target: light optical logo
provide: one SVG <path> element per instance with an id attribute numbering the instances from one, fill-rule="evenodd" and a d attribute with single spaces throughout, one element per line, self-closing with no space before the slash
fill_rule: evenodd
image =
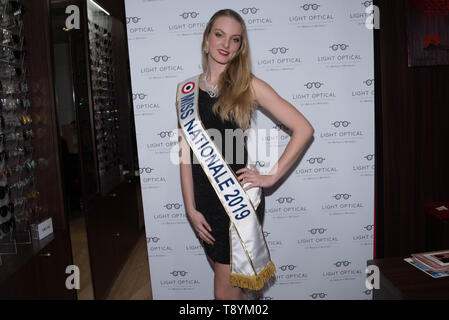
<path id="1" fill-rule="evenodd" d="M 295 176 L 303 180 L 314 180 L 329 179 L 335 176 L 338 172 L 337 167 L 330 165 L 330 161 L 323 156 L 317 155 L 313 156 L 305 156 L 298 167 L 295 171 Z"/>
<path id="2" fill-rule="evenodd" d="M 357 65 L 362 62 L 362 57 L 352 48 L 351 44 L 343 42 L 336 42 L 334 43 L 330 43 L 327 48 L 323 48 L 323 52 L 327 52 L 317 57 L 318 64 L 327 68 L 353 67 Z"/>
<path id="3" fill-rule="evenodd" d="M 145 39 L 149 36 L 155 34 L 155 28 L 152 26 L 147 24 L 144 18 L 140 16 L 127 16 L 126 19 L 128 35 L 129 40 L 140 40 Z"/>
<path id="4" fill-rule="evenodd" d="M 176 129 L 170 130 L 167 128 L 163 128 L 158 131 L 154 133 L 154 137 L 151 143 L 147 143 L 146 146 L 147 150 L 154 154 L 170 154 L 173 150 L 174 147 L 179 150 L 178 145 L 177 136 L 178 134 Z"/>
<path id="5" fill-rule="evenodd" d="M 375 92 L 375 79 L 371 78 L 369 78 L 362 81 L 361 80 L 359 85 L 351 91 L 351 97 L 354 101 L 362 103 L 370 103 L 374 102 Z"/>
<path id="6" fill-rule="evenodd" d="M 303 216 L 307 213 L 307 208 L 298 203 L 294 197 L 285 195 L 278 195 L 274 200 L 272 207 L 266 209 L 267 214 L 269 214 L 274 219 L 295 219 L 299 218 Z"/>
<path id="7" fill-rule="evenodd" d="M 206 27 L 206 20 L 205 22 L 206 17 L 203 17 L 199 10 L 188 10 L 177 13 L 177 15 L 168 26 L 168 32 L 175 35 L 180 36 L 184 36 L 201 35 Z"/>
<path id="8" fill-rule="evenodd" d="M 353 195 L 346 192 L 340 192 L 329 196 L 329 202 L 323 203 L 321 207 L 322 212 L 330 216 L 347 215 L 354 215 L 360 213 L 364 208 L 364 203 L 357 201 Z"/>
<path id="9" fill-rule="evenodd" d="M 329 105 L 335 101 L 337 97 L 335 93 L 331 88 L 329 89 L 327 83 L 320 81 L 308 81 L 300 88 L 301 90 L 297 92 L 292 94 L 292 101 L 294 104 L 298 104 L 302 106 L 324 106 Z"/>
<path id="10" fill-rule="evenodd" d="M 357 2 L 355 6 L 349 13 L 349 20 L 353 23 L 357 25 L 363 26 L 365 27 L 374 9 L 373 2 L 372 0 L 365 0 L 367 1 L 360 0 L 360 1 L 357 5 Z"/>
<path id="11" fill-rule="evenodd" d="M 291 71 L 297 68 L 302 65 L 302 61 L 301 57 L 297 56 L 293 50 L 286 46 L 281 45 L 279 46 L 273 46 L 266 49 L 266 53 L 264 58 L 257 60 L 257 68 L 262 69 L 268 72 L 273 71 Z"/>
<path id="12" fill-rule="evenodd" d="M 338 246 L 339 244 L 339 239 L 334 235 L 326 228 L 322 226 L 318 226 L 309 229 L 302 238 L 297 240 L 297 244 L 301 247 L 308 250 L 319 249 L 326 249 Z"/>
<path id="13" fill-rule="evenodd" d="M 157 189 L 161 187 L 167 183 L 166 178 L 166 177 L 161 175 L 155 167 L 140 167 L 139 170 L 141 183 L 142 185 L 142 189 Z"/>
<path id="14" fill-rule="evenodd" d="M 354 144 L 358 143 L 364 139 L 364 134 L 363 130 L 358 130 L 355 123 L 349 119 L 339 119 L 330 120 L 329 122 L 328 130 L 321 132 L 319 136 L 321 140 L 330 144 Z"/>
<path id="15" fill-rule="evenodd" d="M 322 272 L 322 278 L 331 282 L 350 281 L 358 280 L 366 275 L 362 271 L 362 270 L 354 267 L 352 261 L 344 259 L 339 260 L 335 261 L 329 266 L 329 270 Z"/>
<path id="16" fill-rule="evenodd" d="M 279 147 L 285 147 L 288 143 L 290 139 L 291 135 L 291 131 L 287 128 L 281 124 L 276 123 L 268 130 L 263 133 L 263 130 L 258 130 L 258 137 L 260 142 L 270 147 L 270 152 L 277 151 Z M 265 135 L 267 131 L 268 131 L 269 135 Z"/>
<path id="17" fill-rule="evenodd" d="M 152 101 L 148 94 L 145 92 L 134 92 L 136 93 L 132 93 L 133 104 L 134 108 L 134 115 L 137 116 L 153 115 L 160 111 L 161 107 L 159 103 Z"/>
<path id="18" fill-rule="evenodd" d="M 273 148 L 277 148 L 281 146 L 286 146 L 290 139 L 291 135 L 291 131 L 286 127 L 282 124 L 275 123 L 270 129 L 266 130 L 261 129 L 257 131 L 257 137 L 261 143 L 265 143 L 265 145 L 269 146 L 270 150 Z M 269 135 L 265 135 L 267 131 L 268 131 Z"/>
<path id="19" fill-rule="evenodd" d="M 362 176 L 367 176 L 371 177 L 374 176 L 375 170 L 375 154 L 373 153 L 368 153 L 363 156 L 359 158 L 359 162 L 355 164 L 353 164 L 352 169 L 352 170 L 355 175 Z"/>
<path id="20" fill-rule="evenodd" d="M 167 201 L 160 206 L 156 208 L 156 212 L 152 215 L 153 220 L 158 223 L 164 225 L 183 225 L 188 223 L 188 220 L 182 201 L 170 202 Z"/>
<path id="21" fill-rule="evenodd" d="M 263 233 L 268 246 L 271 252 L 274 252 L 282 248 L 283 246 L 282 240 L 276 239 L 276 236 L 266 230 Z"/>
<path id="22" fill-rule="evenodd" d="M 365 246 L 369 246 L 373 245 L 374 241 L 374 225 L 372 224 L 367 224 L 360 228 L 359 227 L 359 232 L 356 234 L 352 235 L 352 242 L 359 245 L 363 247 Z"/>
<path id="23" fill-rule="evenodd" d="M 243 7 L 238 10 L 242 17 L 245 21 L 247 28 L 249 32 L 254 31 L 262 31 L 272 27 L 273 21 L 271 16 L 266 14 L 262 8 L 258 7 Z"/>
<path id="24" fill-rule="evenodd" d="M 171 291 L 191 291 L 196 289 L 201 285 L 200 280 L 193 275 L 189 270 L 181 268 L 176 268 L 178 269 L 167 271 L 165 280 L 160 280 L 160 286 L 165 289 Z"/>
<path id="25" fill-rule="evenodd" d="M 184 69 L 183 65 L 176 63 L 176 59 L 169 53 L 165 52 L 156 52 L 148 57 L 144 63 L 146 64 L 141 67 L 139 73 L 141 77 L 145 77 L 147 79 L 165 79 L 176 78 L 184 73 Z"/>
<path id="26" fill-rule="evenodd" d="M 196 243 L 189 243 L 184 245 L 185 252 L 190 255 L 195 256 L 204 256 L 205 254 L 203 247 L 198 240 L 197 238 L 196 241 L 197 239 Z"/>
<path id="27" fill-rule="evenodd" d="M 326 7 L 322 4 L 310 2 L 308 3 L 302 3 L 298 5 L 298 9 L 296 14 L 288 17 L 288 22 L 291 26 L 299 28 L 321 28 L 331 26 L 335 20 L 335 16 L 332 12 L 328 11 Z"/>
<path id="28" fill-rule="evenodd" d="M 166 244 L 165 241 L 160 238 L 156 236 L 147 236 L 146 241 L 147 239 L 147 244 L 148 252 L 150 257 L 165 257 L 171 255 L 173 252 L 173 247 L 169 245 Z"/>
<path id="29" fill-rule="evenodd" d="M 278 271 L 275 277 L 276 280 L 275 285 L 301 284 L 310 279 L 307 273 L 301 271 L 297 264 L 287 263 L 277 267 Z"/>

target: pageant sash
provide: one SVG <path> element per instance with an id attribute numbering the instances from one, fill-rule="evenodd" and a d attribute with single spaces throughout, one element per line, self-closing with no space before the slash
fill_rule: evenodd
<path id="1" fill-rule="evenodd" d="M 245 192 L 237 177 L 226 162 L 208 134 L 201 121 L 198 110 L 199 75 L 178 84 L 177 95 L 177 108 L 178 120 L 184 136 L 213 187 L 230 219 L 231 279 L 231 285 L 254 290 L 260 290 L 264 285 L 275 273 L 276 269 L 271 259 L 261 226 L 255 211 L 260 202 L 262 189 L 256 187 Z M 250 154 L 248 154 L 248 165 L 251 164 Z M 255 140 L 250 138 L 248 142 Z"/>

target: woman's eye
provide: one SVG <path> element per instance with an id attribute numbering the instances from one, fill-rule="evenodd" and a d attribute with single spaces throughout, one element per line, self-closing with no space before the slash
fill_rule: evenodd
<path id="1" fill-rule="evenodd" d="M 219 33 L 214 34 L 217 36 L 215 37 L 219 37 L 223 36 Z"/>
<path id="2" fill-rule="evenodd" d="M 239 43 L 240 41 L 240 39 L 239 38 L 235 38 L 232 40 L 236 43 Z"/>

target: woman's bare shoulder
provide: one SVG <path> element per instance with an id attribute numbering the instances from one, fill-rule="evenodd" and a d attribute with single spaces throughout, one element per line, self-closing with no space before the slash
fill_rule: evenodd
<path id="1" fill-rule="evenodd" d="M 259 102 L 260 102 L 268 97 L 275 97 L 278 95 L 275 91 L 268 83 L 261 79 L 253 75 L 251 82 L 252 92 L 253 90 L 254 99 Z"/>

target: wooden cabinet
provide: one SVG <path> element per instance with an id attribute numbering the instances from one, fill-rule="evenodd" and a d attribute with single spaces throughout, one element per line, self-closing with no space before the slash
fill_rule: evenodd
<path id="1" fill-rule="evenodd" d="M 57 231 L 55 233 L 40 241 L 34 241 L 32 245 L 18 246 L 17 256 L 3 257 L 3 272 L 9 273 L 0 278 L 0 299 L 29 300 L 39 299 L 40 300 L 69 300 L 76 299 L 76 290 L 70 290 L 66 288 L 66 280 L 69 275 L 65 273 L 67 266 L 71 265 L 72 261 L 69 235 L 65 232 Z"/>
<path id="2" fill-rule="evenodd" d="M 54 234 L 40 241 L 21 244 L 17 243 L 17 254 L 2 254 L 0 269 L 0 299 L 76 299 L 76 292 L 65 287 L 66 267 L 72 264 L 72 257 L 68 226 L 64 203 L 60 160 L 59 137 L 56 117 L 50 29 L 49 0 L 34 0 L 32 1 L 21 1 L 25 11 L 19 16 L 24 25 L 20 35 L 24 40 L 26 53 L 23 64 L 27 71 L 23 80 L 27 84 L 28 90 L 26 95 L 30 102 L 29 115 L 32 120 L 30 124 L 34 134 L 32 141 L 34 152 L 30 155 L 36 164 L 33 174 L 33 185 L 35 197 L 33 201 L 27 200 L 26 207 L 31 222 L 31 214 L 35 215 L 36 222 L 52 218 Z M 23 196 L 29 196 L 28 192 L 23 191 Z M 8 161 L 4 166 L 12 166 Z"/>
<path id="3" fill-rule="evenodd" d="M 36 186 L 39 193 L 38 204 L 43 211 L 41 219 L 53 217 L 54 234 L 39 242 L 18 247 L 18 253 L 14 256 L 2 256 L 3 263 L 0 267 L 0 299 L 76 299 L 76 291 L 66 289 L 65 283 L 68 276 L 65 272 L 66 268 L 73 263 L 67 216 L 68 212 L 63 190 L 60 139 L 56 101 L 50 17 L 56 4 L 61 13 L 59 22 L 66 20 L 65 8 L 70 5 L 79 6 L 81 13 L 81 30 L 71 30 L 68 35 L 73 75 L 73 102 L 75 107 L 77 136 L 79 150 L 82 202 L 85 213 L 94 295 L 96 299 L 106 299 L 108 293 L 138 238 L 139 230 L 137 200 L 137 178 L 125 176 L 126 172 L 134 173 L 137 166 L 134 121 L 130 92 L 131 88 L 127 56 L 126 27 L 123 1 L 105 4 L 114 8 L 120 7 L 121 17 L 112 19 L 116 77 L 116 99 L 120 120 L 120 129 L 118 134 L 120 166 L 120 171 L 107 193 L 102 194 L 100 189 L 98 143 L 95 138 L 95 115 L 93 104 L 91 71 L 88 66 L 89 53 L 88 49 L 86 0 L 60 1 L 35 0 L 24 2 L 27 13 L 24 17 L 24 30 L 27 43 L 27 79 L 30 89 L 29 96 L 33 110 L 33 129 L 36 133 L 35 142 L 35 158 L 40 160 L 36 172 Z"/>

